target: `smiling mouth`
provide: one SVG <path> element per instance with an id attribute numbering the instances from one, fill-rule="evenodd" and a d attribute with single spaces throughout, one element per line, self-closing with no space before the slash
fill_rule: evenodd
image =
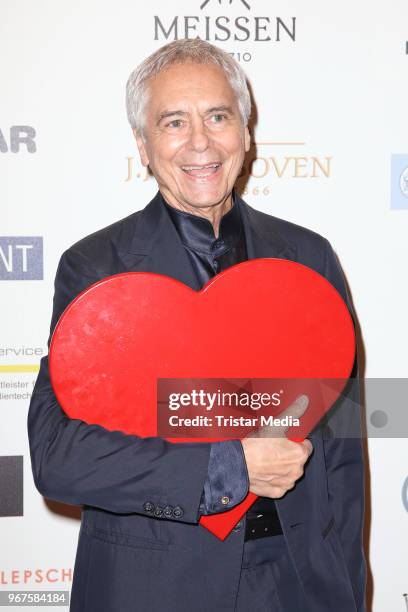
<path id="1" fill-rule="evenodd" d="M 214 174 L 218 171 L 222 164 L 221 162 L 216 162 L 203 165 L 185 165 L 181 167 L 184 172 L 190 176 L 200 178 L 205 178 L 210 176 Z"/>

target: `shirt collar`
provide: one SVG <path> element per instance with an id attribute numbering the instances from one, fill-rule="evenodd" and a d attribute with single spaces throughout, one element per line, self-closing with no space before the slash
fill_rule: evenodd
<path id="1" fill-rule="evenodd" d="M 237 243 L 243 228 L 238 202 L 233 191 L 232 198 L 233 204 L 230 210 L 222 216 L 220 223 L 219 234 L 218 238 L 215 238 L 214 230 L 211 223 L 208 219 L 175 208 L 167 203 L 161 193 L 161 200 L 169 214 L 175 226 L 184 245 L 198 251 L 209 253 L 224 251 L 229 249 Z"/>

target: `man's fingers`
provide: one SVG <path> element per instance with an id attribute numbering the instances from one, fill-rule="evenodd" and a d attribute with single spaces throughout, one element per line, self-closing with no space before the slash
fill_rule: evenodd
<path id="1" fill-rule="evenodd" d="M 287 416 L 291 416 L 294 418 L 299 418 L 303 415 L 307 408 L 309 403 L 309 399 L 307 395 L 304 394 L 297 397 L 295 401 L 285 410 L 276 417 L 280 419 Z M 290 425 L 275 425 L 265 427 L 265 434 L 269 429 L 271 437 L 279 436 L 282 437 L 287 430 L 292 426 Z"/>
<path id="2" fill-rule="evenodd" d="M 295 401 L 286 409 L 277 416 L 278 419 L 288 416 L 292 416 L 294 418 L 299 418 L 303 415 L 307 408 L 309 403 L 309 399 L 307 395 L 304 394 L 297 397 Z M 288 425 L 273 425 L 271 426 L 267 425 L 256 430 L 246 437 L 284 437 L 285 432 L 292 426 Z"/>
<path id="3" fill-rule="evenodd" d="M 308 452 L 309 456 L 312 454 L 313 450 L 313 446 L 310 440 L 306 438 L 302 443 L 302 444 L 306 449 Z"/>
<path id="4" fill-rule="evenodd" d="M 309 403 L 309 399 L 307 395 L 303 394 L 298 397 L 288 408 L 279 415 L 280 419 L 286 416 L 291 416 L 299 419 L 304 414 L 308 407 Z M 285 433 L 289 430 L 291 426 L 290 425 L 283 427 L 283 432 Z"/>
<path id="5" fill-rule="evenodd" d="M 297 397 L 295 401 L 286 409 L 283 412 L 279 414 L 279 418 L 283 418 L 285 416 L 292 416 L 298 418 L 303 415 L 307 408 L 309 403 L 309 399 L 307 395 L 304 394 Z"/>

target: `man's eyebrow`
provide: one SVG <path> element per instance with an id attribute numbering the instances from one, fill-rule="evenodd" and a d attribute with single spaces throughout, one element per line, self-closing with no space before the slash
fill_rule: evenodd
<path id="1" fill-rule="evenodd" d="M 164 119 L 173 116 L 184 116 L 188 114 L 184 111 L 178 110 L 167 110 L 165 111 L 164 111 L 159 114 L 157 123 L 159 123 Z"/>
<path id="2" fill-rule="evenodd" d="M 234 114 L 234 112 L 231 106 L 225 105 L 221 105 L 213 107 L 212 107 L 206 110 L 206 115 L 207 113 L 218 112 L 226 112 L 232 115 Z"/>

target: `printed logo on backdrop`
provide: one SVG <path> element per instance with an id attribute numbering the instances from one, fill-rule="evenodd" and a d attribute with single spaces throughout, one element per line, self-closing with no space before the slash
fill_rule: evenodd
<path id="1" fill-rule="evenodd" d="M 31 376 L 39 372 L 39 360 L 46 354 L 46 350 L 42 346 L 9 345 L 7 346 L 0 346 L 0 408 L 2 402 L 8 404 L 12 401 L 30 401 L 35 383 L 35 377 Z"/>
<path id="2" fill-rule="evenodd" d="M 200 9 L 202 9 L 206 7 L 212 0 L 203 0 L 205 1 L 201 4 Z M 240 2 L 249 10 L 250 10 L 250 6 L 246 0 L 237 0 Z M 229 4 L 231 4 L 235 1 L 233 0 L 228 0 Z M 222 4 L 223 0 L 217 0 L 219 4 Z"/>
<path id="3" fill-rule="evenodd" d="M 16 402 L 17 406 L 27 410 L 28 403 L 31 399 L 37 376 L 39 369 L 39 360 L 46 354 L 47 350 L 43 346 L 27 345 L 23 345 L 0 345 L 0 410 L 4 404 L 8 408 L 12 402 Z"/>
<path id="4" fill-rule="evenodd" d="M 393 154 L 391 157 L 391 209 L 408 210 L 408 154 Z"/>
<path id="5" fill-rule="evenodd" d="M 188 15 L 174 15 L 170 17 L 163 17 L 159 15 L 154 15 L 154 39 L 162 44 L 183 38 L 199 38 L 216 44 L 223 43 L 237 44 L 240 48 L 227 50 L 234 56 L 236 60 L 248 62 L 252 59 L 252 53 L 242 48 L 242 43 L 267 43 L 296 42 L 296 17 L 282 17 L 274 15 L 259 15 L 253 6 L 257 3 L 246 0 L 202 0 L 196 3 L 196 15 L 190 8 Z"/>
<path id="6" fill-rule="evenodd" d="M 0 517 L 23 516 L 23 456 L 0 456 Z"/>
<path id="7" fill-rule="evenodd" d="M 407 477 L 404 482 L 402 488 L 402 501 L 405 509 L 408 513 L 408 477 Z"/>
<path id="8" fill-rule="evenodd" d="M 256 143 L 247 156 L 240 174 L 237 180 L 237 189 L 244 196 L 250 195 L 256 197 L 269 196 L 273 191 L 278 181 L 286 181 L 297 182 L 301 180 L 310 179 L 314 181 L 331 179 L 332 173 L 332 156 L 313 154 L 305 150 L 306 142 L 261 140 Z"/>
<path id="9" fill-rule="evenodd" d="M 22 151 L 26 151 L 29 153 L 34 153 L 38 150 L 35 142 L 36 132 L 32 126 L 21 125 L 19 126 L 11 126 L 6 134 L 6 130 L 0 130 L 0 153 L 19 153 Z"/>
<path id="10" fill-rule="evenodd" d="M 73 576 L 73 568 L 54 567 L 56 566 L 48 568 L 40 567 L 25 567 L 11 568 L 7 570 L 0 570 L 0 585 L 8 585 L 10 584 L 17 585 L 54 584 L 59 583 L 71 583 Z"/>
<path id="11" fill-rule="evenodd" d="M 310 152 L 306 148 L 306 143 L 299 141 L 277 141 L 266 139 L 259 139 L 252 147 L 245 161 L 236 185 L 238 192 L 244 196 L 249 195 L 257 197 L 268 197 L 273 191 L 278 182 L 297 182 L 308 179 L 314 182 L 318 180 L 323 181 L 330 179 L 332 175 L 332 156 Z M 138 157 L 130 156 L 126 157 L 127 165 L 125 182 L 136 180 L 147 181 L 150 177 L 149 173 L 140 163 Z"/>
<path id="12" fill-rule="evenodd" d="M 43 238 L 38 236 L 24 236 L 20 237 L 10 236 L 0 236 L 0 280 L 43 280 Z"/>

